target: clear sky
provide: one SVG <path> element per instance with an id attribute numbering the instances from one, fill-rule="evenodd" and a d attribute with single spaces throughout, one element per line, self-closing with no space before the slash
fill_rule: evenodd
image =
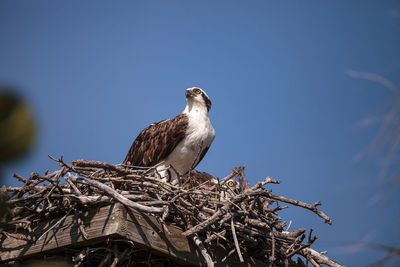
<path id="1" fill-rule="evenodd" d="M 268 175 L 281 180 L 283 184 L 271 187 L 275 193 L 312 203 L 321 199 L 322 209 L 333 218 L 333 226 L 326 225 L 320 218 L 310 212 L 293 207 L 280 213 L 286 218 L 294 220 L 294 227 L 312 227 L 319 238 L 313 248 L 329 251 L 331 257 L 349 266 L 364 265 L 378 259 L 383 254 L 355 248 L 349 245 L 360 241 L 395 244 L 400 235 L 398 190 L 382 201 L 373 202 L 375 194 L 385 186 L 385 180 L 376 179 L 382 168 L 380 157 L 368 157 L 356 162 L 357 155 L 367 147 L 379 128 L 379 119 L 367 127 L 360 127 L 362 121 L 372 114 L 382 115 L 385 107 L 393 102 L 393 93 L 379 84 L 352 78 L 345 73 L 347 69 L 378 73 L 400 86 L 400 11 L 386 1 L 191 1 L 25 1 L 3 0 L 0 4 L 0 83 L 15 85 L 35 112 L 39 127 L 39 135 L 32 154 L 5 167 L 6 185 L 17 184 L 10 177 L 14 171 L 22 175 L 58 168 L 46 155 L 63 156 L 68 160 L 81 158 L 120 163 L 124 158 L 133 140 L 144 127 L 153 122 L 175 116 L 183 110 L 185 103 L 185 89 L 194 86 L 202 87 L 213 101 L 210 116 L 217 135 L 208 153 L 198 168 L 219 177 L 227 175 L 233 166 L 245 165 L 250 182 L 254 183 Z"/>

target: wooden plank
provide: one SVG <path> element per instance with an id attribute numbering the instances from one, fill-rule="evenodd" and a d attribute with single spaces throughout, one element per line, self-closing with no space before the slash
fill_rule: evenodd
<path id="1" fill-rule="evenodd" d="M 56 219 L 45 222 L 36 227 L 31 234 L 35 237 L 34 241 L 41 236 L 43 237 L 32 244 L 24 240 L 13 238 L 7 238 L 2 241 L 0 249 L 0 260 L 17 259 L 55 249 L 64 247 L 73 244 L 77 244 L 83 242 L 95 242 L 96 239 L 118 234 L 119 224 L 121 217 L 123 207 L 119 205 L 111 205 L 92 210 L 87 211 L 81 214 L 81 218 L 85 225 L 84 228 L 87 235 L 87 239 L 84 238 L 77 224 L 75 215 L 68 215 L 64 220 Z M 58 221 L 58 225 L 54 226 Z M 47 230 L 53 227 L 50 231 Z"/>
<path id="2" fill-rule="evenodd" d="M 168 226 L 168 231 L 165 230 L 155 218 L 139 212 L 128 210 L 126 214 L 125 226 L 120 228 L 120 234 L 125 236 L 132 241 L 145 247 L 149 247 L 158 252 L 169 257 L 182 264 L 201 265 L 203 258 L 192 241 L 182 235 L 182 230 L 174 226 Z"/>

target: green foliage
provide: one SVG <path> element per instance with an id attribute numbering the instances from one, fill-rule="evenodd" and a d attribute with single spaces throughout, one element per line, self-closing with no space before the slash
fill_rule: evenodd
<path id="1" fill-rule="evenodd" d="M 19 97 L 9 92 L 5 91 L 6 92 L 0 92 L 0 163 L 9 161 L 25 153 L 31 146 L 34 140 L 36 129 L 34 120 L 31 111 Z"/>
<path id="2" fill-rule="evenodd" d="M 35 122 L 31 111 L 19 96 L 11 92 L 11 88 L 7 88 L 0 86 L 0 180 L 2 182 L 1 165 L 26 153 L 32 145 L 35 137 L 36 129 Z M 0 191 L 0 225 L 11 219 L 11 207 L 7 202 L 8 197 L 4 185 Z"/>

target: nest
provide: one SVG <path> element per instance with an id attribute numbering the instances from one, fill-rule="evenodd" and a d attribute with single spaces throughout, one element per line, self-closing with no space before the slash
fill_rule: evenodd
<path id="1" fill-rule="evenodd" d="M 320 201 L 310 204 L 275 194 L 265 188 L 269 184 L 280 184 L 270 176 L 251 187 L 247 182 L 243 167 L 234 167 L 231 174 L 219 180 L 206 173 L 202 173 L 194 170 L 181 179 L 184 183 L 173 185 L 159 179 L 154 168 L 144 168 L 122 165 L 115 165 L 99 161 L 75 160 L 70 164 L 61 159 L 51 158 L 60 164 L 60 169 L 53 172 L 46 171 L 42 176 L 35 172 L 27 179 L 15 174 L 16 178 L 23 183 L 23 186 L 6 188 L 8 201 L 12 206 L 12 217 L 0 231 L 5 237 L 12 231 L 24 229 L 28 233 L 40 223 L 51 218 L 62 218 L 77 211 L 121 202 L 127 209 L 133 209 L 158 218 L 162 225 L 175 225 L 182 229 L 183 235 L 193 240 L 208 266 L 213 266 L 215 261 L 209 251 L 210 246 L 217 244 L 225 249 L 226 254 L 222 261 L 229 257 L 236 257 L 237 261 L 244 262 L 243 255 L 251 257 L 271 266 L 305 266 L 308 261 L 315 266 L 322 264 L 330 266 L 343 266 L 310 247 L 316 239 L 311 228 L 307 234 L 305 229 L 290 230 L 290 226 L 278 216 L 280 210 L 288 208 L 287 204 L 310 210 L 323 219 L 326 223 L 331 224 L 331 219 L 318 208 Z M 137 264 L 134 260 L 139 252 L 129 246 L 119 246 L 117 241 L 108 244 L 107 252 L 91 249 L 71 250 L 71 260 L 76 266 L 88 264 L 99 255 L 108 264 L 125 266 Z M 233 182 L 239 186 L 233 188 L 227 185 Z M 78 227 L 85 236 L 84 226 Z M 32 242 L 42 237 L 30 237 Z M 80 222 L 77 214 L 77 222 Z"/>

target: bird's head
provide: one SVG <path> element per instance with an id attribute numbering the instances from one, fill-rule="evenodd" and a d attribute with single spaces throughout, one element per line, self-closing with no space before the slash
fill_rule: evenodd
<path id="1" fill-rule="evenodd" d="M 221 200 L 226 200 L 231 198 L 239 194 L 240 194 L 240 184 L 234 179 L 230 179 L 227 181 L 224 182 L 226 183 L 221 184 Z"/>
<path id="2" fill-rule="evenodd" d="M 197 106 L 204 107 L 207 111 L 207 113 L 210 109 L 212 104 L 210 99 L 206 93 L 200 88 L 196 87 L 194 87 L 186 89 L 186 99 L 188 106 Z"/>
<path id="3" fill-rule="evenodd" d="M 239 183 L 234 179 L 229 179 L 228 181 L 224 183 L 224 185 L 225 187 L 230 189 L 236 192 L 238 189 L 239 191 Z"/>

